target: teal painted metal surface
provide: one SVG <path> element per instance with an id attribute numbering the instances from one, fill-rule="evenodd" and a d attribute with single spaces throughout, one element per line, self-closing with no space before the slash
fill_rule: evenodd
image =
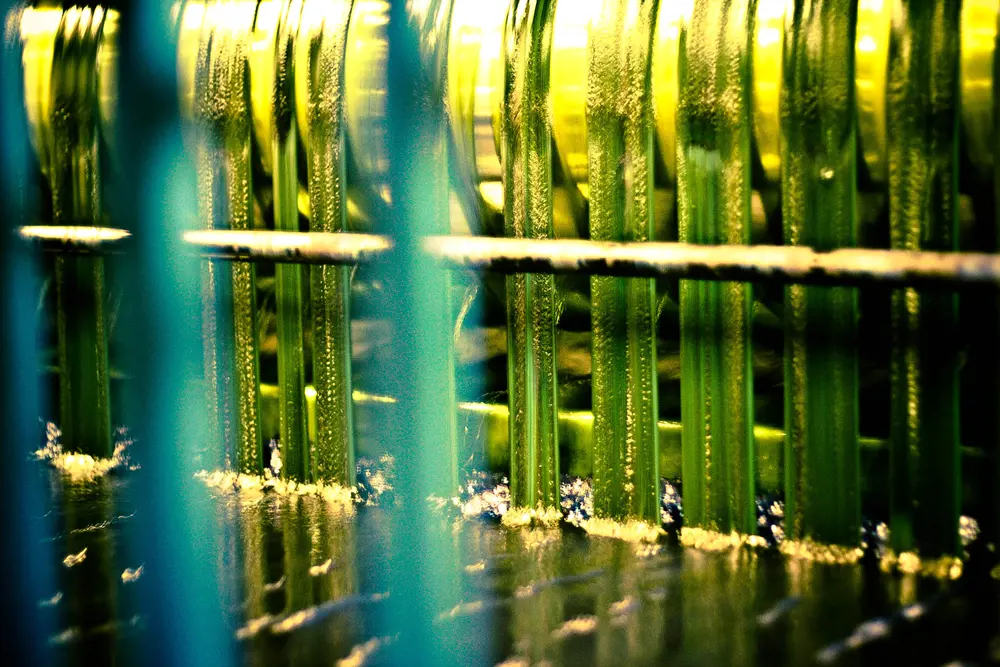
<path id="1" fill-rule="evenodd" d="M 656 289 L 654 279 L 591 277 L 593 429 L 594 512 L 597 516 L 660 523 L 660 491 L 658 437 L 658 381 L 656 373 Z M 649 241 L 653 236 L 653 127 L 650 79 L 650 58 L 657 6 L 656 0 L 606 0 L 590 28 L 587 113 L 591 239 L 602 241 Z"/>
<path id="2" fill-rule="evenodd" d="M 278 379 L 280 398 L 280 441 L 283 464 L 282 472 L 288 478 L 300 481 L 308 481 L 314 478 L 313 463 L 306 433 L 306 418 L 304 400 L 305 377 L 304 342 L 304 267 L 294 264 L 282 264 L 275 267 L 278 353 Z M 301 0 L 291 0 L 282 6 L 275 43 L 272 134 L 274 214 L 275 230 L 299 232 L 297 129 L 295 107 L 295 85 L 293 49 L 301 13 Z"/>
<path id="3" fill-rule="evenodd" d="M 218 568 L 204 556 L 204 545 L 217 543 L 214 508 L 204 503 L 205 487 L 194 473 L 205 464 L 201 460 L 208 420 L 203 387 L 192 379 L 201 377 L 201 261 L 185 251 L 178 234 L 197 222 L 196 164 L 184 150 L 177 101 L 176 52 L 170 1 L 137 4 L 122 20 L 120 98 L 125 114 L 118 129 L 123 168 L 116 183 L 118 226 L 127 226 L 137 239 L 127 268 L 124 317 L 138 331 L 155 333 L 155 345 L 144 335 L 129 336 L 125 342 L 124 363 L 139 390 L 125 394 L 125 418 L 137 437 L 132 453 L 143 466 L 132 473 L 139 521 L 121 548 L 132 563 L 145 563 L 139 612 L 144 620 L 143 632 L 126 638 L 126 663 L 223 667 L 234 664 L 235 641 L 224 619 Z"/>
<path id="4" fill-rule="evenodd" d="M 299 36 L 307 41 L 296 48 L 308 48 L 316 54 L 311 66 L 308 100 L 308 148 L 310 211 L 310 230 L 320 232 L 348 232 L 346 209 L 346 161 L 344 147 L 344 60 L 351 3 L 346 1 L 311 0 L 305 7 L 306 16 L 313 17 L 308 34 Z M 314 465 L 317 479 L 353 486 L 355 482 L 354 428 L 352 403 L 350 312 L 350 266 L 319 266 L 310 268 L 313 335 L 313 374 L 316 393 L 316 434 L 314 448 Z"/>
<path id="5" fill-rule="evenodd" d="M 683 492 L 687 525 L 729 532 L 754 532 L 753 386 L 750 333 L 752 290 L 749 284 L 680 281 L 681 366 L 681 416 L 683 425 Z M 748 244 L 750 240 L 750 54 L 754 0 L 725 0 L 721 2 L 695 1 L 689 23 L 684 28 L 679 68 L 678 153 L 679 238 L 683 242 L 705 244 Z"/>
<path id="6" fill-rule="evenodd" d="M 954 292 L 910 289 L 896 290 L 892 298 L 891 530 L 893 547 L 900 551 L 915 549 L 928 556 L 958 554 L 957 530 L 961 491 L 959 462 L 957 301 Z M 957 250 L 958 177 L 959 61 L 959 1 L 934 3 L 900 2 L 892 19 L 887 108 L 889 181 L 888 185 L 891 244 L 894 249 L 925 249 L 947 251 Z"/>
<path id="7" fill-rule="evenodd" d="M 47 492 L 47 480 L 38 474 L 37 464 L 30 455 L 40 441 L 40 385 L 36 362 L 39 327 L 35 312 L 41 282 L 39 260 L 16 241 L 15 229 L 36 218 L 39 203 L 28 186 L 30 149 L 24 129 L 27 125 L 22 82 L 20 24 L 22 5 L 4 0 L 0 4 L 0 16 L 4 17 L 3 43 L 0 47 L 0 167 L 0 319 L 0 369 L 0 406 L 5 432 L 2 448 L 5 462 L 0 471 L 0 564 L 6 572 L 15 573 L 4 586 L 4 603 L 8 609 L 5 651 L 10 656 L 32 656 L 36 665 L 56 664 L 48 645 L 56 625 L 55 618 L 37 603 L 57 589 L 53 549 L 46 539 L 53 532 L 53 521 L 43 513 Z"/>
<path id="8" fill-rule="evenodd" d="M 791 285 L 785 288 L 785 467 L 786 537 L 855 546 L 860 540 L 861 509 L 858 431 L 858 298 L 856 289 Z M 785 243 L 825 250 L 855 246 L 857 237 L 856 196 L 857 189 L 854 62 L 856 3 L 838 0 L 799 0 L 789 8 L 785 23 L 781 126 L 782 217 Z"/>
<path id="9" fill-rule="evenodd" d="M 501 112 L 500 154 L 503 174 L 505 236 L 529 238 L 550 238 L 554 236 L 552 193 L 552 132 L 547 103 L 549 88 L 549 67 L 555 0 L 514 0 L 509 7 L 505 29 L 503 108 Z M 555 279 L 552 275 L 511 275 L 506 279 L 509 407 L 512 418 L 510 422 L 512 504 L 519 507 L 557 507 L 559 502 L 559 463 L 557 421 L 558 392 L 555 357 L 556 353 L 555 333 L 559 310 Z"/>
<path id="10" fill-rule="evenodd" d="M 449 205 L 446 120 L 441 103 L 445 98 L 447 77 L 443 55 L 447 40 L 451 1 L 433 1 L 424 3 L 391 3 L 387 8 L 386 38 L 388 46 L 387 84 L 388 96 L 384 119 L 391 170 L 387 176 L 393 204 L 384 225 L 391 230 L 397 247 L 393 258 L 376 264 L 376 277 L 386 287 L 379 313 L 389 321 L 394 341 L 378 370 L 398 401 L 388 407 L 387 418 L 374 424 L 373 440 L 384 444 L 402 473 L 396 477 L 395 502 L 388 514 L 388 529 L 370 558 L 380 563 L 374 585 L 390 594 L 378 611 L 377 634 L 398 637 L 379 658 L 389 664 L 477 665 L 484 663 L 487 650 L 476 632 L 463 631 L 460 625 L 435 621 L 436 614 L 473 594 L 463 573 L 463 550 L 452 529 L 452 523 L 432 511 L 428 498 L 449 499 L 455 491 L 456 410 L 453 358 L 453 320 L 450 306 L 449 277 L 443 267 L 426 261 L 420 249 L 423 236 L 449 231 Z"/>

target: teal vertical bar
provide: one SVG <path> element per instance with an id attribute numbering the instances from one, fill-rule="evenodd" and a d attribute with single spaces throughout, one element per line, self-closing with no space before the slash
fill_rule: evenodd
<path id="1" fill-rule="evenodd" d="M 389 529 L 373 558 L 386 558 L 376 585 L 391 593 L 379 611 L 378 633 L 399 636 L 378 659 L 388 664 L 483 665 L 487 644 L 480 633 L 462 632 L 458 624 L 434 622 L 436 616 L 472 594 L 462 574 L 463 558 L 450 521 L 431 510 L 428 497 L 449 498 L 454 491 L 455 401 L 453 355 L 453 327 L 447 271 L 422 253 L 422 237 L 449 232 L 449 194 L 445 105 L 447 75 L 444 57 L 452 3 L 432 0 L 424 3 L 389 3 L 386 35 L 388 48 L 385 123 L 389 165 L 387 174 L 392 206 L 377 230 L 391 234 L 395 244 L 394 255 L 374 265 L 375 277 L 386 287 L 380 313 L 391 326 L 392 344 L 378 370 L 397 403 L 388 407 L 386 417 L 373 424 L 375 439 L 393 455 L 397 472 L 394 504 L 388 517 Z"/>
<path id="2" fill-rule="evenodd" d="M 591 277 L 594 436 L 593 445 L 594 512 L 596 516 L 660 523 L 655 315 L 656 311 L 655 280 L 625 278 Z M 655 0 L 606 0 L 590 28 L 587 113 L 591 239 L 601 241 L 649 241 L 653 235 L 653 146 L 650 60 L 657 5 Z"/>
<path id="3" fill-rule="evenodd" d="M 57 225 L 102 226 L 102 213 L 98 133 L 97 48 L 105 14 L 99 9 L 73 7 L 63 12 L 55 39 L 51 77 L 52 109 L 51 113 L 52 145 L 39 149 L 51 151 L 48 158 L 52 203 L 52 222 Z M 104 259 L 100 258 L 63 256 L 56 259 L 55 268 L 57 338 L 58 342 L 60 423 L 64 441 L 70 449 L 102 457 L 110 457 L 112 447 Z"/>
<path id="4" fill-rule="evenodd" d="M 20 28 L 23 3 L 1 0 L 0 11 L 4 28 L 0 67 L 0 179 L 0 319 L 0 403 L 5 433 L 0 449 L 5 463 L 0 469 L 0 565 L 5 572 L 14 573 L 5 584 L 2 596 L 3 605 L 9 610 L 4 652 L 11 656 L 30 656 L 34 665 L 48 665 L 56 662 L 47 641 L 54 631 L 53 616 L 37 602 L 53 595 L 57 587 L 50 541 L 53 526 L 47 517 L 48 481 L 30 455 L 44 439 L 39 423 L 38 330 L 35 312 L 41 284 L 37 257 L 16 242 L 15 229 L 32 222 L 37 212 L 34 184 L 29 181 L 29 150 L 22 75 Z"/>
<path id="5" fill-rule="evenodd" d="M 855 545 L 860 541 L 861 512 L 858 431 L 858 290 L 792 285 L 785 288 L 785 536 L 791 539 L 809 539 L 830 544 Z M 796 0 L 786 15 L 783 54 L 783 85 L 781 99 L 781 137 L 782 217 L 785 243 L 825 250 L 856 246 L 857 149 L 854 98 L 854 56 L 856 3 L 849 0 Z"/>
<path id="6" fill-rule="evenodd" d="M 280 264 L 275 267 L 276 285 L 280 441 L 285 476 L 298 481 L 310 481 L 314 476 L 307 435 L 305 401 L 304 326 L 304 268 L 296 264 Z M 275 47 L 272 134 L 274 214 L 275 230 L 299 232 L 297 130 L 295 107 L 294 44 L 301 13 L 301 0 L 289 0 L 283 4 L 278 25 Z"/>
<path id="7" fill-rule="evenodd" d="M 309 77 L 308 106 L 310 230 L 320 232 L 348 232 L 346 209 L 346 163 L 344 147 L 344 59 L 351 6 L 349 1 L 309 0 L 305 10 L 311 21 L 306 45 L 315 56 Z M 352 266 L 317 266 L 310 269 L 313 322 L 313 380 L 316 391 L 315 469 L 319 479 L 353 487 L 356 480 L 351 368 L 350 278 Z"/>
<path id="8" fill-rule="evenodd" d="M 125 317 L 137 334 L 123 338 L 126 366 L 132 384 L 126 395 L 126 421 L 135 431 L 134 455 L 142 468 L 130 473 L 129 487 L 135 491 L 137 518 L 126 545 L 130 562 L 144 562 L 139 614 L 144 620 L 142 632 L 125 639 L 131 652 L 125 663 L 225 667 L 234 663 L 235 641 L 226 627 L 217 564 L 203 555 L 202 544 L 213 542 L 217 533 L 216 510 L 201 481 L 195 478 L 206 443 L 207 411 L 201 379 L 201 260 L 182 243 L 181 234 L 197 222 L 195 163 L 184 151 L 178 111 L 177 48 L 170 0 L 132 4 L 122 15 L 118 129 L 123 167 L 115 184 L 116 225 L 131 229 L 134 240 L 123 284 Z"/>
<path id="9" fill-rule="evenodd" d="M 907 288 L 894 291 L 891 308 L 892 322 L 891 381 L 892 390 L 890 527 L 893 547 L 899 551 L 917 549 L 926 556 L 959 554 L 958 524 L 961 494 L 959 461 L 957 299 L 954 293 Z M 890 236 L 892 249 L 957 251 L 959 74 L 960 40 L 959 29 L 960 1 L 931 2 L 898 1 L 891 23 L 887 104 Z"/>
<path id="10" fill-rule="evenodd" d="M 751 285 L 683 280 L 680 286 L 681 350 L 682 482 L 686 525 L 725 532 L 754 533 L 753 387 L 750 332 L 752 308 Z M 679 62 L 678 153 L 679 235 L 681 242 L 707 244 L 748 244 L 750 240 L 750 54 L 754 0 L 695 1 L 689 23 L 684 28 Z"/>
<path id="11" fill-rule="evenodd" d="M 513 238 L 553 238 L 551 119 L 549 113 L 549 62 L 555 4 L 554 0 L 513 0 L 507 13 L 503 54 L 504 82 L 500 148 L 503 177 L 505 235 Z M 508 275 L 506 283 L 508 364 L 509 422 L 511 455 L 511 503 L 517 508 L 553 508 L 559 505 L 559 462 L 557 420 L 556 325 L 559 316 L 554 275 Z"/>

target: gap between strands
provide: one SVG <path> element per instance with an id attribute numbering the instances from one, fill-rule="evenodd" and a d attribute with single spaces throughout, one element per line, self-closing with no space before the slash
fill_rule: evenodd
<path id="1" fill-rule="evenodd" d="M 438 236 L 424 239 L 425 252 L 448 267 L 507 273 L 569 274 L 644 277 L 672 276 L 698 280 L 826 285 L 867 285 L 955 287 L 1000 284 L 1000 254 L 862 249 L 844 249 L 822 252 L 805 247 L 777 246 L 718 246 L 660 242 L 622 243 L 564 239 L 528 239 L 458 236 Z M 184 241 L 210 259 L 310 264 L 366 264 L 393 250 L 392 241 L 384 236 L 348 233 L 212 230 L 184 232 Z M 126 231 L 109 228 L 32 226 L 19 228 L 19 237 L 46 251 L 66 253 L 120 253 L 131 236 Z"/>

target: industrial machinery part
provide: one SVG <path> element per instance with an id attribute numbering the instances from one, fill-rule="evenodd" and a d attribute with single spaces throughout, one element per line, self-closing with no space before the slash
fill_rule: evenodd
<path id="1" fill-rule="evenodd" d="M 499 467 L 509 480 L 511 510 L 542 524 L 560 513 L 563 472 L 590 473 L 595 518 L 661 526 L 662 476 L 681 484 L 687 535 L 757 533 L 757 496 L 765 490 L 783 497 L 787 544 L 824 544 L 852 552 L 860 545 L 863 514 L 885 514 L 894 551 L 936 559 L 961 556 L 960 515 L 976 513 L 990 538 L 1000 537 L 1000 423 L 993 423 L 1000 394 L 1000 316 L 994 73 L 1000 0 L 425 0 L 182 0 L 159 12 L 124 6 L 65 6 L 40 0 L 8 18 L 19 67 L 19 119 L 31 148 L 19 168 L 27 203 L 16 217 L 21 253 L 42 248 L 54 298 L 41 298 L 60 426 L 67 446 L 96 457 L 111 457 L 114 420 L 125 421 L 131 370 L 118 302 L 142 293 L 127 279 L 170 267 L 183 290 L 146 319 L 175 318 L 197 329 L 195 352 L 176 341 L 172 389 L 197 406 L 210 466 L 308 484 L 355 486 L 359 453 L 390 452 L 399 459 L 399 493 L 421 501 L 455 495 L 470 467 Z M 433 568 L 452 553 L 444 546 L 414 567 L 443 590 L 449 585 Z M 144 119 L 132 94 L 148 89 L 170 108 Z M 392 523 L 403 542 L 419 550 L 426 535 L 412 520 Z M 423 584 L 406 581 L 398 553 L 388 565 L 389 579 L 417 597 Z M 155 202 L 129 170 L 166 185 Z M 164 45 L 147 44 L 156 25 Z M 133 256 L 147 273 L 129 273 Z"/>

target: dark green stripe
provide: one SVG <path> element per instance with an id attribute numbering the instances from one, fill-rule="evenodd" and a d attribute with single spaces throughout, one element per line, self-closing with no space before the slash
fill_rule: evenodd
<path id="1" fill-rule="evenodd" d="M 508 385 L 510 411 L 511 495 L 514 507 L 559 506 L 559 463 L 557 423 L 557 391 L 555 330 L 558 317 L 557 292 L 554 275 L 518 275 L 507 277 Z M 506 25 L 508 49 L 504 52 L 504 102 L 502 116 L 501 157 L 504 171 L 505 235 L 516 238 L 549 238 L 553 237 L 551 126 L 547 112 L 548 68 L 555 3 L 549 0 L 517 0 L 511 4 Z"/>
<path id="2" fill-rule="evenodd" d="M 316 476 L 321 480 L 353 486 L 355 482 L 354 439 L 351 367 L 350 307 L 349 300 L 351 266 L 317 266 L 310 268 L 313 321 L 313 373 L 316 392 L 316 434 L 314 447 Z M 346 214 L 344 136 L 344 54 L 346 45 L 350 3 L 343 3 L 325 12 L 323 28 L 312 38 L 316 43 L 316 58 L 310 78 L 315 84 L 309 90 L 309 181 L 311 230 L 319 232 L 348 231 Z"/>
<path id="3" fill-rule="evenodd" d="M 858 435 L 858 312 L 857 289 L 795 286 L 785 288 L 785 389 L 786 463 L 785 468 L 786 536 L 795 539 L 807 538 L 826 543 L 854 545 L 860 540 L 860 492 Z M 797 0 L 786 17 L 781 104 L 782 215 L 785 244 L 828 250 L 856 245 L 856 138 L 854 96 L 854 43 L 856 4 L 850 0 Z"/>
<path id="4" fill-rule="evenodd" d="M 309 445 L 306 433 L 306 418 L 304 406 L 304 329 L 303 266 L 295 264 L 278 264 L 275 269 L 276 287 L 280 436 L 284 475 L 288 478 L 308 482 L 313 476 Z M 273 104 L 273 184 L 275 229 L 283 231 L 299 231 L 296 120 L 294 105 L 294 62 L 292 49 L 299 19 L 293 12 L 299 5 L 290 2 L 283 10 L 277 31 Z"/>
<path id="5" fill-rule="evenodd" d="M 681 349 L 681 413 L 683 425 L 683 472 L 686 525 L 724 531 L 751 532 L 755 531 L 752 378 L 750 327 L 752 299 L 751 285 L 731 283 L 709 283 L 683 280 L 680 287 Z M 678 152 L 679 237 L 682 242 L 706 244 L 746 244 L 750 242 L 750 49 L 755 2 L 751 0 L 727 0 L 721 3 L 698 0 L 683 34 L 679 63 Z"/>
<path id="6" fill-rule="evenodd" d="M 959 552 L 957 534 L 960 500 L 958 393 L 957 299 L 953 292 L 908 289 L 894 291 L 892 301 L 891 531 L 895 550 L 919 549 L 927 557 Z M 930 2 L 899 2 L 892 24 L 888 89 L 889 204 L 892 249 L 952 251 L 957 249 L 957 163 L 959 30 L 959 1 Z"/>
<path id="7" fill-rule="evenodd" d="M 660 514 L 657 433 L 657 396 L 655 323 L 656 303 L 655 280 L 591 277 L 594 432 L 594 514 L 617 519 L 633 518 L 658 523 Z M 649 241 L 653 233 L 652 200 L 652 112 L 649 81 L 650 53 L 656 14 L 656 0 L 625 2 L 606 0 L 599 17 L 590 26 L 587 110 L 591 239 L 602 241 Z M 627 24 L 626 14 L 637 10 L 638 18 Z"/>

